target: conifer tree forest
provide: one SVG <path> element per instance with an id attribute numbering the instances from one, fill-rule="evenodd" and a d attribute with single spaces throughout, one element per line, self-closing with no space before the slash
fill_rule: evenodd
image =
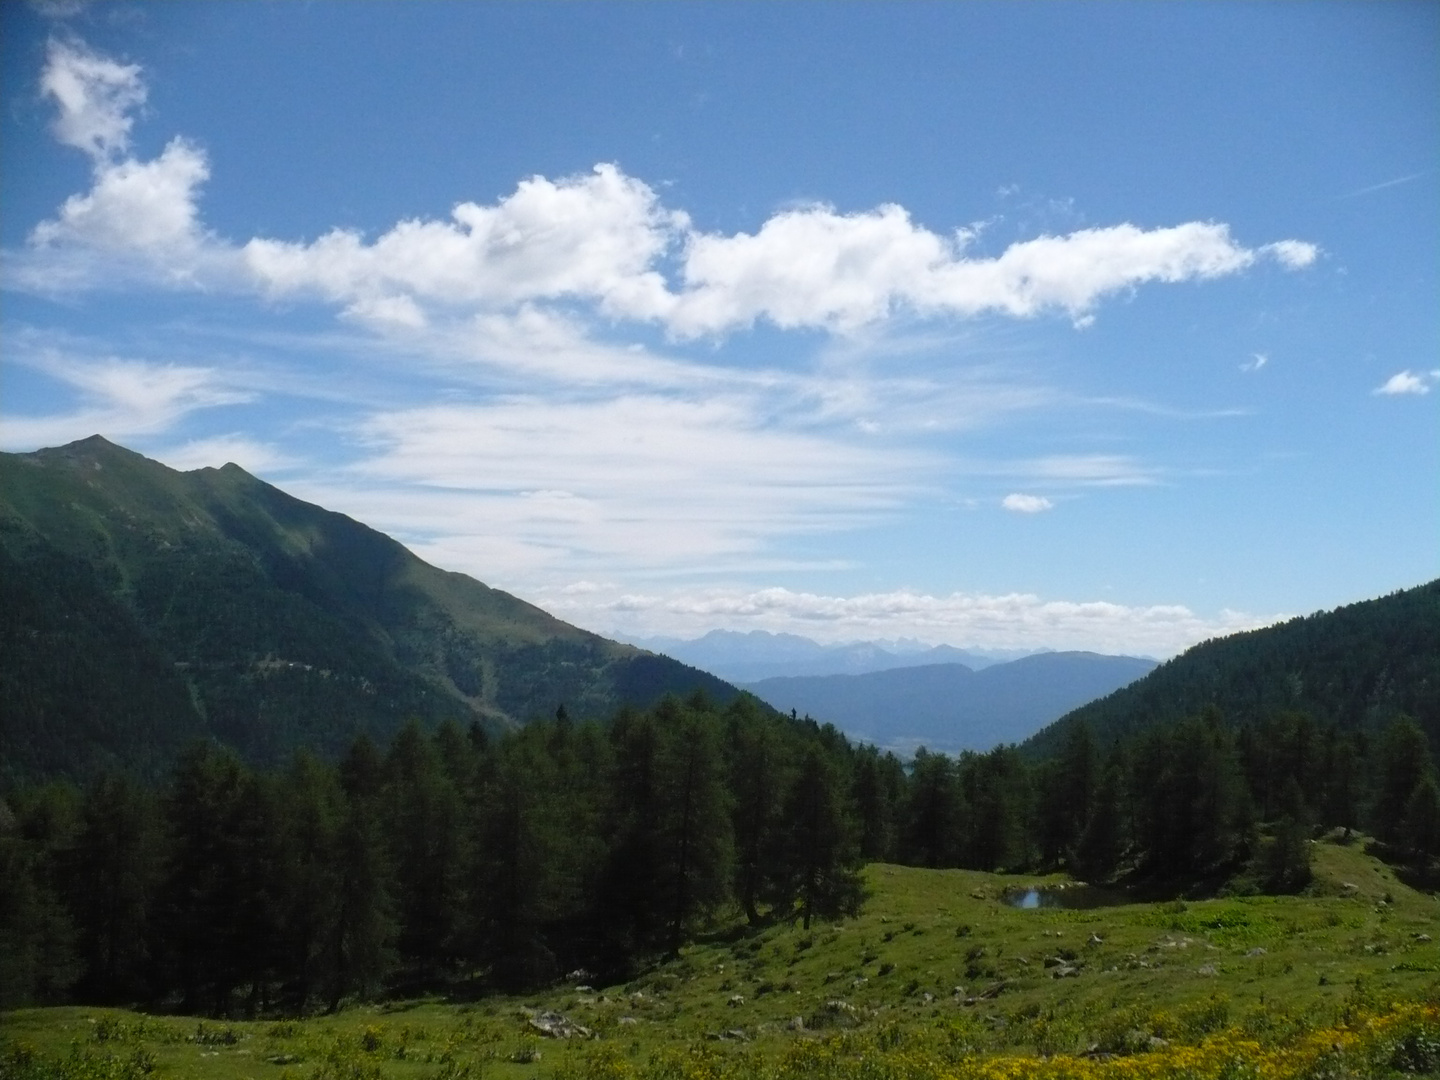
<path id="1" fill-rule="evenodd" d="M 1423 875 L 1440 852 L 1440 792 L 1425 731 L 1405 716 L 1373 731 L 1321 724 L 1296 711 L 1237 726 L 1214 710 L 1100 746 L 1083 725 L 1071 726 L 1059 751 L 1040 761 L 1014 745 L 952 757 L 922 750 L 908 763 L 806 718 L 779 715 L 745 694 L 721 708 L 700 695 L 617 712 L 608 722 L 574 721 L 564 710 L 499 737 L 449 722 L 427 731 L 413 722 L 384 747 L 361 736 L 337 762 L 299 752 L 280 769 L 258 770 L 216 743 L 195 743 L 158 785 L 120 774 L 18 785 L 0 801 L 0 1007 L 50 1002 L 135 1003 L 220 1015 L 312 1012 L 375 996 L 437 990 L 460 996 L 539 986 L 580 970 L 595 981 L 621 979 L 701 936 L 775 921 L 840 920 L 863 903 L 859 866 L 868 861 L 989 870 L 1059 869 L 1153 897 L 1228 884 L 1257 891 L 1294 892 L 1308 881 L 1307 840 L 1322 830 L 1366 830 L 1385 855 Z"/>

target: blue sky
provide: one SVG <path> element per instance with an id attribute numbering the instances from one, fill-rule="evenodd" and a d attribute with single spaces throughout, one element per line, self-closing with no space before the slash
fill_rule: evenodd
<path id="1" fill-rule="evenodd" d="M 715 627 L 795 631 L 823 641 L 907 637 L 962 646 L 1083 648 L 1166 656 L 1206 637 L 1430 581 L 1440 568 L 1440 4 L 728 4 L 58 3 L 1 6 L 0 445 L 22 451 L 99 433 L 182 469 L 234 461 L 287 490 L 391 532 L 432 563 L 464 571 L 601 633 L 697 635 Z"/>

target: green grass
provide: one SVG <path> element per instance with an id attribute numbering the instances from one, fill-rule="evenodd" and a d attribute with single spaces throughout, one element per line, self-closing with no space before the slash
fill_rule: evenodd
<path id="1" fill-rule="evenodd" d="M 681 957 L 623 985 L 584 989 L 570 985 L 519 998 L 493 998 L 470 1004 L 418 1001 L 358 1007 L 311 1019 L 226 1022 L 91 1008 L 24 1009 L 4 1016 L 0 1042 L 51 1061 L 76 1051 L 99 1071 L 62 1074 L 108 1076 L 312 1078 L 548 1076 L 593 1055 L 598 1044 L 620 1062 L 644 1063 L 669 1049 L 778 1060 L 815 1033 L 855 1032 L 880 1048 L 909 1041 L 938 1053 L 1079 1054 L 1091 1049 L 1126 1054 L 1165 1042 L 1192 1045 L 1221 1030 L 1275 1044 L 1393 1004 L 1435 999 L 1439 970 L 1440 902 L 1405 885 L 1357 844 L 1315 844 L 1316 883 L 1305 897 L 1242 897 L 1071 910 L 1017 910 L 1002 901 L 1011 888 L 1066 880 L 875 865 L 865 872 L 871 895 L 860 918 L 833 925 L 771 927 L 754 934 L 737 927 L 687 948 Z M 529 1015 L 540 1010 L 558 1010 L 601 1041 L 548 1039 L 530 1027 Z"/>

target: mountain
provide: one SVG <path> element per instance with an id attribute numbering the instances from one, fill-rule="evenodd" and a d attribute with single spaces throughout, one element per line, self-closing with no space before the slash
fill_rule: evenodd
<path id="1" fill-rule="evenodd" d="M 1102 746 L 1142 728 L 1198 714 L 1212 707 L 1229 723 L 1240 724 L 1291 711 L 1307 713 L 1316 721 L 1350 730 L 1376 730 L 1403 712 L 1418 721 L 1440 748 L 1440 584 L 1438 580 L 1405 591 L 1203 643 L 1161 665 L 1143 679 L 1111 695 L 1078 708 L 1035 736 L 1026 747 L 1043 756 L 1058 751 L 1071 727 L 1084 722 Z"/>
<path id="2" fill-rule="evenodd" d="M 905 667 L 958 663 L 976 670 L 1029 654 L 1025 651 L 983 651 L 958 649 L 948 645 L 930 646 L 906 640 L 891 642 L 862 641 L 827 646 L 798 635 L 757 630 L 746 632 L 714 630 L 695 640 L 664 637 L 631 639 L 634 644 L 674 658 L 735 683 L 757 682 L 772 677 L 859 674 Z"/>
<path id="3" fill-rule="evenodd" d="M 155 771 L 192 738 L 217 738 L 256 764 L 272 764 L 302 745 L 332 757 L 363 731 L 383 741 L 411 716 L 430 726 L 447 719 L 498 727 L 553 713 L 562 702 L 572 717 L 607 716 L 623 703 L 646 706 L 667 692 L 703 691 L 723 702 L 738 691 L 707 673 L 570 626 L 512 595 L 426 564 L 394 540 L 345 516 L 298 500 L 231 464 L 181 473 L 95 436 L 60 448 L 0 456 L 0 760 L 9 776 L 77 772 L 113 763 Z"/>
<path id="4" fill-rule="evenodd" d="M 998 744 L 1020 741 L 1082 703 L 1106 695 L 1153 670 L 1154 660 L 1080 652 L 1055 652 L 1032 655 L 977 671 L 961 664 L 940 664 L 851 675 L 772 678 L 747 684 L 745 688 L 782 712 L 794 710 L 831 723 L 854 738 L 907 753 L 922 745 L 933 751 L 987 750 Z"/>

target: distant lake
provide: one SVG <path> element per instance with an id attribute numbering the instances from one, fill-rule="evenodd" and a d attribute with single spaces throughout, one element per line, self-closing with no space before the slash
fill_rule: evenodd
<path id="1" fill-rule="evenodd" d="M 1008 891 L 1003 898 L 1005 903 L 1012 907 L 1025 910 L 1042 908 L 1087 909 L 1121 905 L 1130 902 L 1124 894 L 1116 891 L 1102 889 L 1086 884 L 1060 884 L 1045 886 L 1035 886 Z"/>

